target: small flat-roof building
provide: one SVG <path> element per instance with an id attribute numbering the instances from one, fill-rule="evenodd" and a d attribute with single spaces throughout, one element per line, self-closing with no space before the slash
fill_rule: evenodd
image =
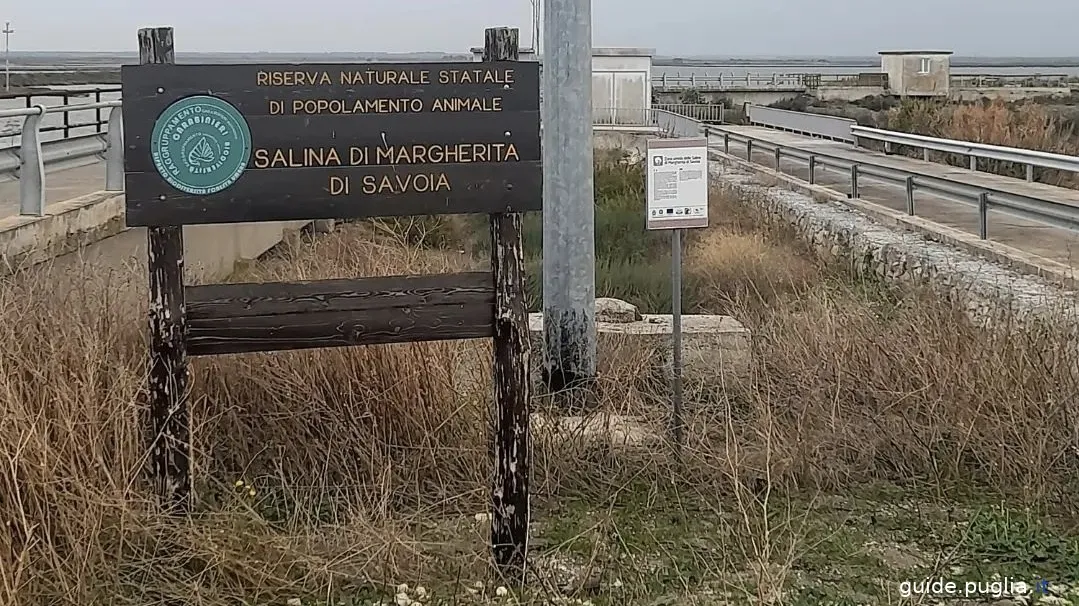
<path id="1" fill-rule="evenodd" d="M 891 94 L 907 97 L 945 97 L 949 96 L 950 78 L 950 58 L 952 51 L 929 50 L 925 51 L 881 51 L 881 71 L 888 76 L 888 89 Z"/>
<path id="2" fill-rule="evenodd" d="M 652 61 L 656 50 L 647 48 L 592 48 L 592 102 L 594 118 L 598 123 L 635 124 L 645 122 L 652 104 Z M 521 49 L 518 56 L 520 61 L 536 61 L 536 54 L 530 49 Z M 471 48 L 475 62 L 482 60 L 483 48 Z"/>

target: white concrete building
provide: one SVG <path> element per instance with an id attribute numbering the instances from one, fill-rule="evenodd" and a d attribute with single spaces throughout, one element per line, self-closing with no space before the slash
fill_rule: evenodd
<path id="1" fill-rule="evenodd" d="M 595 124 L 639 124 L 643 123 L 652 104 L 652 60 L 656 50 L 644 48 L 594 48 L 592 55 L 592 104 Z M 536 61 L 536 56 L 532 49 L 520 49 L 519 56 L 520 61 Z M 482 48 L 471 48 L 475 62 L 482 60 Z"/>
<path id="2" fill-rule="evenodd" d="M 950 90 L 950 57 L 953 51 L 881 51 L 881 71 L 888 75 L 888 90 L 891 94 L 907 97 L 948 97 Z"/>

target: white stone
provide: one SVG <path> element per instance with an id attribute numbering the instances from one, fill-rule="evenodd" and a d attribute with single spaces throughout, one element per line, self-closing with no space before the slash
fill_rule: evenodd
<path id="1" fill-rule="evenodd" d="M 597 298 L 595 301 L 595 317 L 597 322 L 624 323 L 628 323 L 641 320 L 642 318 L 640 313 L 635 305 L 619 299 L 613 298 Z"/>

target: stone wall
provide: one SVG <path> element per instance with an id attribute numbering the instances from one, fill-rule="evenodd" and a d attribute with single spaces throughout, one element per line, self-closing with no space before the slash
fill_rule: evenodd
<path id="1" fill-rule="evenodd" d="M 1059 328 L 1063 320 L 1072 325 L 1076 316 L 1076 291 L 1035 275 L 1031 275 L 957 247 L 935 241 L 920 233 L 888 227 L 850 205 L 868 203 L 841 199 L 839 194 L 819 187 L 792 184 L 793 178 L 762 168 L 751 167 L 739 159 L 716 153 L 711 169 L 713 181 L 722 187 L 731 189 L 763 222 L 790 227 L 826 262 L 844 265 L 857 275 L 892 283 L 924 283 L 946 299 L 958 302 L 973 321 L 983 326 L 1003 322 L 1024 322 L 1037 318 Z"/>

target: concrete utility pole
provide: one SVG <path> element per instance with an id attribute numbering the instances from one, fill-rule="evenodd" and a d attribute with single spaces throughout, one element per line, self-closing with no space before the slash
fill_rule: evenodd
<path id="1" fill-rule="evenodd" d="M 5 36 L 5 91 L 10 90 L 10 36 L 14 32 L 9 21 L 5 22 L 5 26 L 2 32 Z"/>
<path id="2" fill-rule="evenodd" d="M 551 391 L 591 384 L 596 375 L 594 196 L 592 124 L 592 87 L 591 0 L 545 0 L 543 11 L 543 57 L 542 62 L 544 199 L 543 214 L 543 301 L 545 350 L 543 375 Z"/>
<path id="3" fill-rule="evenodd" d="M 541 31 L 540 26 L 541 20 L 542 0 L 530 0 L 532 7 L 532 50 L 537 60 L 539 60 L 541 44 Z"/>

